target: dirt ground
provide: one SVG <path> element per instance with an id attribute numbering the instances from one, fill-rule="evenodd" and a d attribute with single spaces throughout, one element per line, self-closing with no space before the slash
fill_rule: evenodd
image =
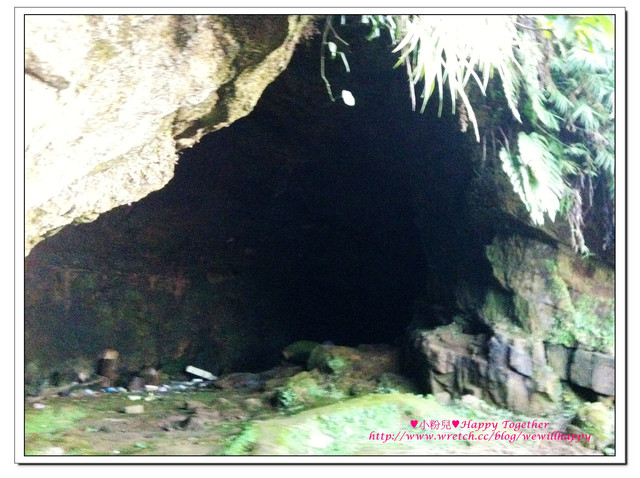
<path id="1" fill-rule="evenodd" d="M 317 421 L 325 423 L 342 412 L 335 406 L 351 405 L 358 412 L 369 407 L 357 403 L 360 398 L 341 400 L 337 404 L 290 413 L 273 406 L 273 391 L 206 390 L 202 391 L 163 394 L 97 393 L 93 396 L 57 397 L 43 401 L 44 408 L 33 408 L 34 403 L 27 403 L 25 414 L 25 455 L 176 456 L 218 456 L 232 454 L 300 454 L 301 441 L 295 438 L 298 448 L 288 446 L 286 440 L 263 434 L 247 447 L 236 447 L 244 438 L 243 432 L 253 425 L 278 431 L 278 436 L 284 436 L 282 432 L 306 433 L 309 445 L 302 454 L 413 455 L 589 455 L 602 454 L 578 444 L 560 440 L 517 441 L 499 440 L 488 441 L 446 440 L 435 442 L 403 440 L 396 442 L 371 441 L 368 436 L 372 427 L 382 432 L 431 433 L 446 432 L 409 427 L 410 418 L 430 413 L 442 419 L 459 416 L 461 422 L 465 419 L 502 423 L 506 420 L 523 421 L 503 411 L 498 411 L 470 409 L 461 405 L 425 410 L 403 403 L 407 400 L 425 400 L 416 395 L 388 396 L 383 398 L 401 403 L 406 413 L 397 417 L 371 418 L 368 423 L 355 417 L 346 419 L 351 426 L 341 426 L 337 432 L 322 430 Z M 564 424 L 562 418 L 538 418 L 539 422 L 551 422 L 547 430 L 559 430 Z M 134 414 L 124 413 L 124 408 L 132 405 L 143 405 L 144 413 Z M 325 442 L 341 443 L 348 448 L 321 448 Z M 515 431 L 499 426 L 497 431 L 511 433 Z M 470 432 L 461 430 L 445 430 L 449 433 Z M 140 398 L 132 402 L 131 396 Z M 529 432 L 541 432 L 538 428 Z"/>

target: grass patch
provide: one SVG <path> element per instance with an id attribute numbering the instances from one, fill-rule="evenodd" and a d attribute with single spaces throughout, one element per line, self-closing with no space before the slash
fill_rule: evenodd
<path id="1" fill-rule="evenodd" d="M 41 454 L 48 448 L 55 447 L 59 447 L 62 442 L 68 442 L 72 444 L 72 447 L 65 447 L 64 450 L 72 449 L 77 454 L 88 454 L 90 450 L 88 443 L 84 440 L 78 439 L 71 434 L 68 438 L 66 435 L 75 428 L 77 423 L 85 418 L 87 414 L 84 410 L 68 407 L 58 409 L 52 408 L 48 408 L 40 410 L 29 410 L 25 412 L 25 455 L 37 455 Z"/>
<path id="2" fill-rule="evenodd" d="M 240 434 L 231 440 L 228 446 L 224 450 L 222 455 L 246 455 L 250 453 L 258 437 L 255 428 L 250 424 L 246 424 Z"/>
<path id="3" fill-rule="evenodd" d="M 409 394 L 391 393 L 387 394 L 373 394 L 314 409 L 304 411 L 292 416 L 273 419 L 254 423 L 250 437 L 252 441 L 252 447 L 241 449 L 246 453 L 261 455 L 297 455 L 301 454 L 332 455 L 371 454 L 387 453 L 395 449 L 405 451 L 409 448 L 424 446 L 424 442 L 402 443 L 379 442 L 370 440 L 371 433 L 394 433 L 404 430 L 408 433 L 417 433 L 410 423 L 412 419 L 444 418 L 455 418 L 451 410 L 437 403 L 433 397 L 426 398 Z"/>
<path id="4" fill-rule="evenodd" d="M 71 429 L 77 422 L 86 417 L 86 412 L 75 408 L 66 408 L 54 409 L 48 408 L 36 411 L 27 411 L 25 414 L 25 437 L 29 437 L 34 434 L 54 434 Z"/>

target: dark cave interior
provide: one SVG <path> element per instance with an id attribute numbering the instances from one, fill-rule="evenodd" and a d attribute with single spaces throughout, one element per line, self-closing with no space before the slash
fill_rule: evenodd
<path id="1" fill-rule="evenodd" d="M 357 100 L 354 107 L 330 100 L 320 74 L 320 36 L 299 46 L 288 68 L 267 88 L 253 113 L 228 127 L 204 137 L 198 145 L 182 152 L 171 183 L 136 203 L 105 213 L 93 223 L 70 226 L 38 245 L 26 260 L 26 289 L 36 292 L 47 281 L 61 283 L 64 272 L 45 275 L 45 271 L 86 270 L 125 277 L 170 273 L 186 278 L 191 286 L 221 299 L 190 300 L 172 291 L 181 301 L 148 303 L 126 320 L 146 320 L 155 313 L 169 320 L 184 313 L 199 318 L 184 328 L 199 339 L 191 341 L 185 354 L 207 366 L 222 362 L 224 370 L 256 370 L 275 364 L 282 346 L 300 339 L 331 341 L 339 345 L 397 342 L 419 307 L 427 308 L 435 326 L 450 322 L 455 312 L 455 289 L 460 276 L 471 282 L 487 280 L 491 275 L 483 253 L 487 237 L 470 226 L 467 192 L 474 173 L 471 158 L 474 145 L 473 133 L 461 133 L 458 121 L 446 104 L 441 118 L 436 117 L 437 101 L 432 101 L 424 115 L 411 110 L 405 70 L 392 68 L 396 60 L 384 38 L 369 43 L 357 31 L 345 32 L 350 72 L 338 61 L 327 61 L 327 75 L 334 93 L 347 88 Z M 87 317 L 94 313 L 91 301 L 117 301 L 107 289 L 94 288 L 90 299 L 72 296 L 71 303 L 34 301 L 26 307 L 28 354 L 58 343 L 75 353 L 94 353 L 104 347 L 126 348 L 115 334 L 99 334 Z M 221 303 L 233 311 L 229 327 L 256 335 L 240 348 L 241 356 L 224 361 L 209 348 L 236 348 L 235 342 L 223 344 L 213 323 Z M 155 339 L 129 347 L 159 347 L 173 338 L 164 322 L 146 324 Z M 131 335 L 125 326 L 116 325 L 119 335 Z"/>

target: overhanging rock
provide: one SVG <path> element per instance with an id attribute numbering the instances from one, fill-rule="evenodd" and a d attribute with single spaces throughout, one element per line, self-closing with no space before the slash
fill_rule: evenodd
<path id="1" fill-rule="evenodd" d="M 25 15 L 25 255 L 37 243 L 69 223 L 93 221 L 99 214 L 117 206 L 133 202 L 162 187 L 172 178 L 178 150 L 194 145 L 204 134 L 228 125 L 251 111 L 265 88 L 287 65 L 297 43 L 313 29 L 310 16 L 260 15 L 218 16 L 214 15 Z"/>

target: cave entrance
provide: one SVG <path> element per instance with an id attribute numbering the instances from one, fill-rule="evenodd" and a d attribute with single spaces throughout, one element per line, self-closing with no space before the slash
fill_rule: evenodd
<path id="1" fill-rule="evenodd" d="M 182 153 L 173 180 L 163 189 L 132 205 L 117 208 L 90 224 L 71 226 L 36 247 L 27 260 L 26 359 L 59 362 L 70 356 L 93 356 L 106 347 L 117 348 L 132 368 L 147 365 L 183 366 L 193 361 L 215 372 L 262 369 L 277 364 L 282 347 L 298 339 L 329 341 L 337 344 L 394 343 L 418 311 L 435 325 L 450 321 L 454 312 L 456 279 L 481 262 L 482 240 L 467 228 L 466 192 L 472 177 L 472 135 L 461 133 L 457 119 L 446 112 L 440 120 L 433 110 L 422 115 L 411 110 L 405 71 L 393 70 L 394 58 L 383 43 L 371 43 L 351 38 L 351 72 L 334 65 L 327 72 L 334 90 L 349 89 L 357 101 L 353 107 L 331 102 L 319 73 L 319 38 L 299 47 L 288 69 L 268 88 L 252 114 L 225 129 L 206 136 L 198 145 Z"/>

